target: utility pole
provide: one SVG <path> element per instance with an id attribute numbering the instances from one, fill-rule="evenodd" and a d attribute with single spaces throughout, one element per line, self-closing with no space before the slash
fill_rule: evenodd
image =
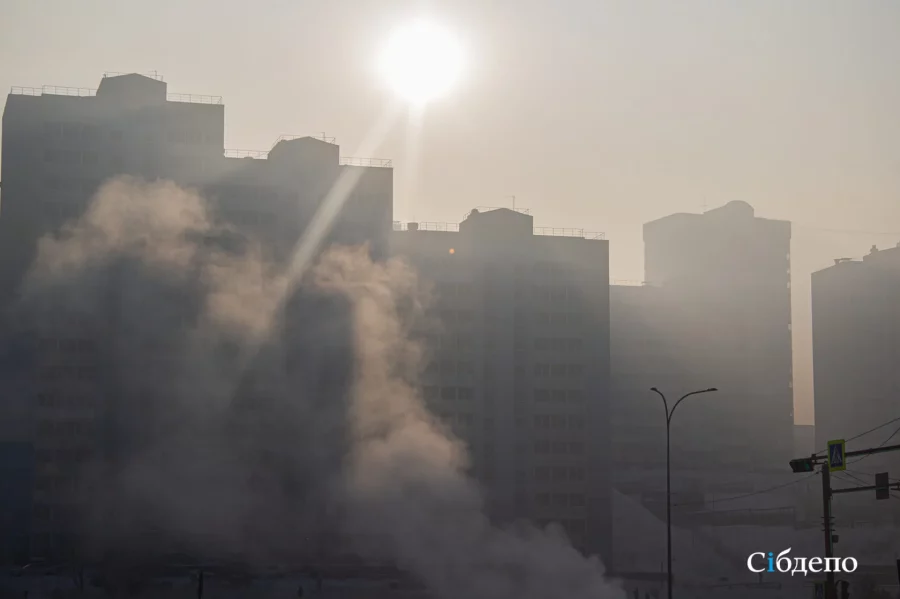
<path id="1" fill-rule="evenodd" d="M 830 469 L 829 464 L 823 463 L 821 467 L 821 471 L 823 495 L 823 526 L 825 537 L 825 558 L 833 558 L 833 534 L 832 525 L 833 521 L 832 510 L 832 497 L 830 483 Z M 836 599 L 835 577 L 833 572 L 827 570 L 826 575 L 825 594 L 825 599 Z M 825 563 L 831 563 L 830 560 Z"/>
<path id="2" fill-rule="evenodd" d="M 823 496 L 823 519 L 825 539 L 825 558 L 834 558 L 834 541 L 832 507 L 832 501 L 833 495 L 853 492 L 870 491 L 875 490 L 877 499 L 881 499 L 888 495 L 884 492 L 895 488 L 900 490 L 900 483 L 886 484 L 886 478 L 876 477 L 876 485 L 835 489 L 831 488 L 830 474 L 832 470 L 844 470 L 849 457 L 863 456 L 894 451 L 900 451 L 900 444 L 853 451 L 848 452 L 844 451 L 844 441 L 830 441 L 825 457 L 814 454 L 808 458 L 802 458 L 791 460 L 790 465 L 794 473 L 813 472 L 816 465 L 821 465 L 821 469 Z M 825 599 L 837 599 L 834 572 L 826 572 L 827 579 L 824 588 Z"/>

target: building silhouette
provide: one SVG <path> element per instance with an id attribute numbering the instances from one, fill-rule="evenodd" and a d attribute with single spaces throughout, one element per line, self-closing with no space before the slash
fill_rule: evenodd
<path id="1" fill-rule="evenodd" d="M 830 440 L 846 439 L 897 418 L 897 399 L 900 394 L 900 373 L 896 370 L 900 353 L 900 320 L 897 315 L 900 304 L 900 245 L 881 250 L 875 247 L 862 260 L 836 259 L 834 265 L 812 274 L 812 308 L 816 447 L 822 450 Z M 860 521 L 873 521 L 900 515 L 892 502 L 880 502 L 875 506 L 869 493 L 855 493 L 840 497 L 840 515 Z M 857 468 L 850 460 L 848 468 L 868 473 L 887 472 L 895 479 L 900 457 L 896 453 L 868 456 Z M 899 422 L 848 443 L 848 450 L 898 443 Z M 865 475 L 866 484 L 874 484 L 874 478 Z"/>
<path id="2" fill-rule="evenodd" d="M 44 87 L 40 89 L 12 88 L 3 115 L 2 162 L 3 204 L 0 219 L 0 307 L 12 314 L 25 276 L 36 255 L 38 240 L 83 215 L 100 186 L 122 174 L 146 181 L 168 180 L 196 191 L 206 199 L 213 218 L 238 234 L 261 244 L 269 260 L 285 265 L 317 209 L 342 176 L 355 183 L 325 240 L 325 244 L 369 245 L 374 258 L 386 256 L 392 220 L 392 170 L 390 161 L 341 157 L 333 138 L 283 135 L 268 153 L 224 150 L 224 106 L 220 97 L 168 94 L 167 85 L 157 75 L 105 75 L 96 90 Z M 15 529 L 16 538 L 29 537 L 29 548 L 9 548 L 9 552 L 48 557 L 77 551 L 79 535 L 84 532 L 74 487 L 82 465 L 99 461 L 112 472 L 152 442 L 147 431 L 170 410 L 177 356 L 171 348 L 184 332 L 182 324 L 198 314 L 193 288 L 174 288 L 159 280 L 139 281 L 146 304 L 138 310 L 131 296 L 139 283 L 135 265 L 122 260 L 106 271 L 108 290 L 90 314 L 45 313 L 46 320 L 30 328 L 10 315 L 3 320 L 3 402 L 16 407 L 18 426 L 5 426 L 0 443 L 0 467 L 19 483 L 3 489 L 0 503 L 19 506 L 16 513 L 28 513 L 26 530 Z M 283 341 L 289 380 L 322 380 L 321 371 L 345 369 L 351 336 L 346 326 L 330 326 L 333 345 L 291 339 L 291 332 L 302 328 L 309 337 L 326 333 L 317 322 L 329 314 L 346 322 L 346 309 L 312 307 L 302 296 L 288 303 L 288 325 Z M 245 380 L 235 395 L 258 399 L 263 392 Z M 271 364 L 253 365 L 257 375 L 266 374 Z M 30 487 L 23 500 L 22 485 Z"/>
<path id="3" fill-rule="evenodd" d="M 607 558 L 611 551 L 611 478 L 609 398 L 608 242 L 580 230 L 536 229 L 529 214 L 504 208 L 471 211 L 459 226 L 421 222 L 395 226 L 391 253 L 410 261 L 424 281 L 435 286 L 435 303 L 431 311 L 440 328 L 426 339 L 431 361 L 424 375 L 423 394 L 429 407 L 448 421 L 469 446 L 474 475 L 485 487 L 490 515 L 500 523 L 524 518 L 540 524 L 561 523 L 576 546 Z"/>
<path id="4" fill-rule="evenodd" d="M 751 493 L 772 483 L 771 477 L 789 473 L 786 466 L 793 448 L 793 409 L 790 292 L 790 223 L 756 217 L 752 207 L 743 202 L 733 202 L 701 214 L 673 214 L 644 225 L 645 283 L 610 286 L 612 394 L 617 486 L 625 494 L 642 496 L 646 505 L 662 515 L 665 509 L 665 416 L 660 401 L 649 389 L 656 386 L 668 396 L 670 407 L 682 394 L 715 386 L 718 393 L 688 399 L 672 420 L 673 503 L 693 512 L 712 508 L 715 498 Z"/>

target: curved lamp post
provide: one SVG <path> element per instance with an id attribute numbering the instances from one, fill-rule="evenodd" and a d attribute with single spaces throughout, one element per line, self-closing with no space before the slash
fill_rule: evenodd
<path id="1" fill-rule="evenodd" d="M 671 498 L 670 473 L 670 428 L 671 420 L 675 410 L 682 401 L 688 397 L 700 394 L 717 391 L 717 388 L 710 388 L 694 391 L 686 394 L 676 401 L 670 411 L 665 395 L 655 387 L 650 388 L 662 398 L 666 415 L 666 478 L 667 522 L 667 577 L 668 599 L 672 599 L 673 595 L 672 554 Z"/>

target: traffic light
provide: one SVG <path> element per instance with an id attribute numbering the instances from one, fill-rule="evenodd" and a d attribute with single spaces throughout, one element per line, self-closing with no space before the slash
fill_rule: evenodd
<path id="1" fill-rule="evenodd" d="M 849 599 L 850 595 L 849 590 L 849 582 L 844 580 L 839 581 L 840 589 L 840 599 Z"/>
<path id="2" fill-rule="evenodd" d="M 795 459 L 790 461 L 791 470 L 795 473 L 799 473 L 814 472 L 814 464 L 811 458 L 803 458 L 801 459 Z"/>

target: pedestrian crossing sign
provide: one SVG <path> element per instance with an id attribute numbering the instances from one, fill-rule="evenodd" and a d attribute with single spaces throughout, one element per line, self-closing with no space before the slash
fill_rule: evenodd
<path id="1" fill-rule="evenodd" d="M 845 449 L 845 440 L 833 440 L 828 442 L 828 458 L 829 472 L 842 471 L 846 469 Z"/>

